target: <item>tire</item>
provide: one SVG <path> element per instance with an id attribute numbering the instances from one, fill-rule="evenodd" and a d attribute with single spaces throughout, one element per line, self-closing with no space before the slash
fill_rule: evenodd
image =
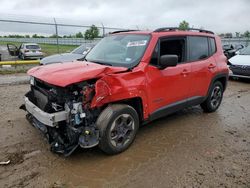
<path id="1" fill-rule="evenodd" d="M 25 58 L 24 54 L 21 54 L 21 59 L 24 60 L 25 60 Z"/>
<path id="2" fill-rule="evenodd" d="M 202 103 L 201 104 L 201 108 L 202 108 L 204 112 L 209 112 L 207 113 L 215 112 L 219 107 L 222 101 L 223 95 L 223 86 L 221 82 L 217 81 L 214 84 L 213 82 L 212 88 L 210 90 L 206 100 Z"/>
<path id="3" fill-rule="evenodd" d="M 113 104 L 105 108 L 99 116 L 97 120 L 96 124 L 100 131 L 100 138 L 99 145 L 98 145 L 101 150 L 108 154 L 116 154 L 120 153 L 124 151 L 132 144 L 134 140 L 139 127 L 139 120 L 138 115 L 135 109 L 128 105 L 124 104 Z"/>

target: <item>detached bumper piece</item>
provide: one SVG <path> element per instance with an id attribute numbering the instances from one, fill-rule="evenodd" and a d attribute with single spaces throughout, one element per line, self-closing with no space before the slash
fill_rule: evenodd
<path id="1" fill-rule="evenodd" d="M 25 100 L 25 105 L 26 111 L 27 111 L 39 121 L 44 124 L 48 126 L 53 127 L 57 126 L 58 122 L 65 121 L 67 118 L 69 113 L 65 111 L 55 112 L 57 113 L 52 113 L 50 114 L 45 112 L 40 109 L 30 101 L 29 101 L 28 97 L 25 97 L 24 102 Z"/>
<path id="2" fill-rule="evenodd" d="M 77 130 L 73 130 L 69 128 L 71 127 L 66 126 L 66 122 L 69 112 L 65 111 L 62 111 L 54 113 L 47 113 L 41 110 L 26 97 L 25 98 L 25 102 L 24 106 L 19 107 L 22 109 L 25 109 L 28 113 L 26 116 L 27 119 L 32 125 L 43 133 L 51 146 L 51 151 L 56 153 L 65 154 L 63 155 L 68 156 L 79 146 L 78 141 L 80 134 Z"/>

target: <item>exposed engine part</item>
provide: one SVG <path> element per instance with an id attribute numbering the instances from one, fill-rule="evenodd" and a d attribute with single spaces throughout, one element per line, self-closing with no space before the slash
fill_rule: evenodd
<path id="1" fill-rule="evenodd" d="M 85 113 L 83 113 L 82 104 L 81 102 L 77 102 L 79 103 L 74 103 L 72 104 L 71 115 L 70 121 L 71 121 L 73 126 L 78 125 L 79 125 L 83 122 L 83 118 L 80 117 L 84 117 L 85 119 Z"/>
<path id="2" fill-rule="evenodd" d="M 91 101 L 94 96 L 95 92 L 94 94 L 94 85 L 90 85 L 92 86 L 84 86 L 82 91 L 83 97 L 83 102 L 82 100 L 84 108 L 89 108 L 88 104 L 89 105 Z"/>
<path id="3" fill-rule="evenodd" d="M 52 101 L 51 106 L 56 112 L 61 111 L 63 110 L 63 106 L 56 103 L 53 103 Z"/>
<path id="4" fill-rule="evenodd" d="M 79 139 L 79 143 L 82 148 L 88 148 L 93 147 L 97 145 L 98 145 L 99 141 L 99 131 L 94 125 L 90 125 L 92 126 L 85 127 L 85 129 L 81 135 L 80 135 Z"/>
<path id="5" fill-rule="evenodd" d="M 64 154 L 66 156 L 70 155 L 79 145 L 83 148 L 89 148 L 95 146 L 99 143 L 99 131 L 96 126 L 95 122 L 100 112 L 100 109 L 90 109 L 90 104 L 95 94 L 94 86 L 95 86 L 93 82 L 89 83 L 85 82 L 69 86 L 65 88 L 61 88 L 50 85 L 38 80 L 35 77 L 34 83 L 31 87 L 31 91 L 26 94 L 27 99 L 33 104 L 36 109 L 38 109 L 35 114 L 30 108 L 26 108 L 28 112 L 27 118 L 31 124 L 44 133 L 50 144 L 53 152 Z M 48 121 L 40 121 L 46 114 L 48 117 L 52 114 L 57 114 L 63 112 L 67 112 L 67 114 L 63 121 L 59 121 L 53 126 L 49 126 L 45 123 Z M 25 107 L 21 108 L 25 109 Z"/>

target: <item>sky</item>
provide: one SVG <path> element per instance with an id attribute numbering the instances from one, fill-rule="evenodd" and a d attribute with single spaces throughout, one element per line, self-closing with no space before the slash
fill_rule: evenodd
<path id="1" fill-rule="evenodd" d="M 150 30 L 165 26 L 178 26 L 181 21 L 185 20 L 190 23 L 190 27 L 209 29 L 217 33 L 233 32 L 232 33 L 238 32 L 242 33 L 250 29 L 250 0 L 236 0 L 232 1 L 226 0 L 87 0 L 0 0 L 0 19 L 6 19 L 32 21 L 53 22 L 53 18 L 56 18 L 57 22 L 62 23 L 85 25 L 89 25 L 94 24 L 98 26 L 104 25 L 110 27 Z M 50 34 L 56 33 L 54 26 L 40 26 L 23 24 L 5 23 L 0 22 L 0 34 L 9 34 L 18 33 L 23 34 L 27 33 Z M 85 29 L 75 28 L 71 28 L 61 27 L 58 34 L 72 34 Z"/>

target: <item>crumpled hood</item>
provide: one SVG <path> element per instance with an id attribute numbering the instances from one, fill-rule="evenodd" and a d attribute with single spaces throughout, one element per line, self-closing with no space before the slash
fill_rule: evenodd
<path id="1" fill-rule="evenodd" d="M 28 75 L 32 76 L 48 83 L 54 85 L 64 87 L 74 83 L 76 83 L 87 80 L 97 78 L 99 78 L 107 74 L 115 73 L 125 71 L 128 69 L 124 67 L 115 67 L 97 64 L 95 63 L 79 61 L 75 61 L 71 63 L 60 63 L 42 66 L 36 67 L 33 68 L 28 71 Z"/>
<path id="2" fill-rule="evenodd" d="M 66 53 L 62 53 L 64 54 L 57 54 L 53 55 L 43 58 L 40 62 L 40 64 L 44 65 L 48 64 L 57 63 L 66 62 L 70 62 L 84 57 L 84 55 L 82 54 Z"/>

